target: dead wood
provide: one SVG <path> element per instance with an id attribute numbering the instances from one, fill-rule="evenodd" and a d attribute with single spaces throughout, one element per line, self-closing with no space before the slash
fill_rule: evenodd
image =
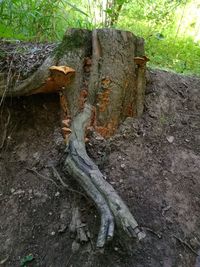
<path id="1" fill-rule="evenodd" d="M 79 243 L 84 243 L 89 241 L 89 239 L 87 235 L 87 231 L 86 226 L 81 220 L 81 215 L 78 207 L 74 206 L 72 210 L 72 219 L 70 224 L 69 227 L 70 232 L 74 235 L 76 235 L 76 238 Z"/>
<path id="2" fill-rule="evenodd" d="M 90 119 L 92 111 L 92 107 L 89 105 L 87 103 L 83 111 L 74 118 L 72 125 L 72 133 L 69 140 L 67 152 L 67 156 L 65 162 L 65 171 L 75 177 L 79 183 L 93 200 L 95 203 L 100 213 L 101 217 L 101 224 L 99 233 L 97 241 L 97 247 L 103 247 L 107 241 L 113 238 L 114 233 L 115 221 L 118 228 L 122 228 L 127 235 L 131 237 L 136 237 L 140 239 L 144 237 L 142 232 L 139 230 L 138 225 L 134 218 L 131 214 L 129 210 L 122 200 L 113 188 L 104 178 L 102 174 L 98 168 L 88 156 L 85 148 L 84 137 L 84 130 L 87 124 Z"/>
<path id="3" fill-rule="evenodd" d="M 145 61 L 143 40 L 135 36 L 129 32 L 124 32 L 112 29 L 105 29 L 92 31 L 71 29 L 67 31 L 60 46 L 54 51 L 53 55 L 47 58 L 38 70 L 30 77 L 20 84 L 16 86 L 14 81 L 9 82 L 6 75 L 1 75 L 0 96 L 13 96 L 28 95 L 36 93 L 62 92 L 61 97 L 62 108 L 64 109 L 63 116 L 66 126 L 64 130 L 68 135 L 66 142 L 66 156 L 64 162 L 64 173 L 72 175 L 82 187 L 90 198 L 94 201 L 99 212 L 101 219 L 100 228 L 97 240 L 97 247 L 103 247 L 114 235 L 115 227 L 120 231 L 120 240 L 124 236 L 135 237 L 139 240 L 144 237 L 144 233 L 140 231 L 138 224 L 121 198 L 109 183 L 104 178 L 98 167 L 87 154 L 85 146 L 85 134 L 87 126 L 91 126 L 91 122 L 94 129 L 106 138 L 113 135 L 119 125 L 126 117 L 141 115 L 143 110 L 145 83 Z M 64 66 L 70 68 L 70 72 L 66 74 L 60 66 Z M 62 96 L 65 96 L 66 100 L 64 104 Z M 54 72 L 52 72 L 52 66 L 59 66 L 53 68 Z M 69 118 L 71 124 L 69 129 Z"/>

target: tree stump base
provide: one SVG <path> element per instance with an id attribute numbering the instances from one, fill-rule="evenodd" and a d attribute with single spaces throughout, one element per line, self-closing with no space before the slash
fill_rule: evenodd
<path id="1" fill-rule="evenodd" d="M 104 137 L 107 138 L 113 135 L 120 124 L 127 117 L 139 116 L 143 113 L 145 84 L 145 69 L 147 59 L 144 55 L 144 43 L 142 39 L 138 38 L 131 33 L 112 29 L 101 29 L 92 31 L 76 29 L 71 29 L 66 32 L 62 42 L 46 60 L 36 72 L 17 86 L 13 79 L 9 81 L 4 73 L 0 75 L 0 95 L 3 97 L 27 95 L 38 93 L 60 92 L 63 117 L 65 123 L 64 132 L 68 135 L 66 139 L 66 157 L 64 163 L 64 171 L 73 176 L 95 203 L 100 214 L 101 220 L 100 228 L 97 241 L 97 247 L 101 248 L 109 241 L 113 238 L 115 226 L 119 229 L 120 235 L 126 235 L 129 237 L 135 237 L 140 240 L 144 237 L 144 233 L 141 232 L 136 221 L 125 204 L 110 184 L 106 181 L 98 168 L 92 160 L 88 157 L 85 147 L 85 136 L 86 128 L 90 126 Z"/>

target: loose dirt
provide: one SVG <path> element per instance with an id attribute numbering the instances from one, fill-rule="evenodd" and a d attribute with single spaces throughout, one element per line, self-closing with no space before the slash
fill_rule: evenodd
<path id="1" fill-rule="evenodd" d="M 94 267 L 200 267 L 200 134 L 200 79 L 193 77 L 187 77 L 160 70 L 150 70 L 146 94 L 145 111 L 142 117 L 137 119 L 129 118 L 122 124 L 115 136 L 108 140 L 92 137 L 88 145 L 88 152 L 98 165 L 107 179 L 119 193 L 128 205 L 133 214 L 146 233 L 146 238 L 139 243 L 133 242 L 133 248 L 128 254 L 119 241 L 117 235 L 104 252 L 95 251 L 95 242 L 98 231 L 99 217 L 91 201 L 78 192 L 84 193 L 70 177 L 63 177 L 61 163 L 63 157 L 64 147 L 60 126 L 60 111 L 58 98 L 54 95 L 45 96 L 39 95 L 6 100 L 1 108 L 0 143 L 1 148 L 0 161 L 0 266 L 12 267 L 23 266 L 58 267 Z M 69 231 L 73 207 L 79 207 L 82 222 L 84 227 L 89 229 L 91 237 L 89 242 L 79 245 Z M 56 167 L 64 181 L 70 188 L 65 188 L 52 171 L 52 166 Z M 78 191 L 73 193 L 71 189 Z"/>

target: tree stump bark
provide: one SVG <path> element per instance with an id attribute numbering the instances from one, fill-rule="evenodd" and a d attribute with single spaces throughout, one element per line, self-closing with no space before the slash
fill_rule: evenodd
<path id="1" fill-rule="evenodd" d="M 38 93 L 59 92 L 61 95 L 61 99 L 66 99 L 64 106 L 63 118 L 68 120 L 65 129 L 68 129 L 70 134 L 67 141 L 66 148 L 66 157 L 64 163 L 64 171 L 71 174 L 85 190 L 95 203 L 101 217 L 101 223 L 97 241 L 97 247 L 102 247 L 113 237 L 115 226 L 122 230 L 119 234 L 140 239 L 145 236 L 140 230 L 136 221 L 125 204 L 110 184 L 106 182 L 102 174 L 96 165 L 88 156 L 85 147 L 85 132 L 87 127 L 92 125 L 93 129 L 106 138 L 113 135 L 121 122 L 127 117 L 134 117 L 142 114 L 143 110 L 145 83 L 145 64 L 147 59 L 144 55 L 144 43 L 142 39 L 136 37 L 132 33 L 113 29 L 101 29 L 92 31 L 76 29 L 70 29 L 66 33 L 61 44 L 59 45 L 34 74 L 19 84 L 16 84 L 14 79 L 9 80 L 3 72 L 0 76 L 0 95 L 3 97 L 27 95 Z M 57 68 L 51 66 L 61 66 Z"/>

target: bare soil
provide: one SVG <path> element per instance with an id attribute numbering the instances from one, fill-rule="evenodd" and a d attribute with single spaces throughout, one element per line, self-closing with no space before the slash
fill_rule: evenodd
<path id="1" fill-rule="evenodd" d="M 60 163 L 63 157 L 64 149 L 60 126 L 60 110 L 58 97 L 54 95 L 45 96 L 39 95 L 5 100 L 1 108 L 0 143 L 1 148 L 0 163 L 0 266 L 10 267 L 25 266 L 56 267 L 94 267 L 200 267 L 200 87 L 200 78 L 183 76 L 159 70 L 150 70 L 146 95 L 145 112 L 140 119 L 127 118 L 114 137 L 107 140 L 92 136 L 88 146 L 88 152 L 98 165 L 109 181 L 119 193 L 128 205 L 137 220 L 146 233 L 146 238 L 140 243 L 133 242 L 133 249 L 128 253 L 121 244 L 117 235 L 104 252 L 95 251 L 95 242 L 98 231 L 99 217 L 91 201 L 79 193 L 83 193 L 71 177 L 63 177 Z M 89 229 L 91 237 L 90 241 L 79 245 L 71 234 L 69 228 L 72 217 L 72 211 L 74 207 L 79 207 L 84 226 Z M 52 166 L 56 167 L 69 189 L 65 188 L 52 172 Z M 71 189 L 78 191 L 73 193 Z M 24 258 L 31 254 L 30 258 Z"/>

